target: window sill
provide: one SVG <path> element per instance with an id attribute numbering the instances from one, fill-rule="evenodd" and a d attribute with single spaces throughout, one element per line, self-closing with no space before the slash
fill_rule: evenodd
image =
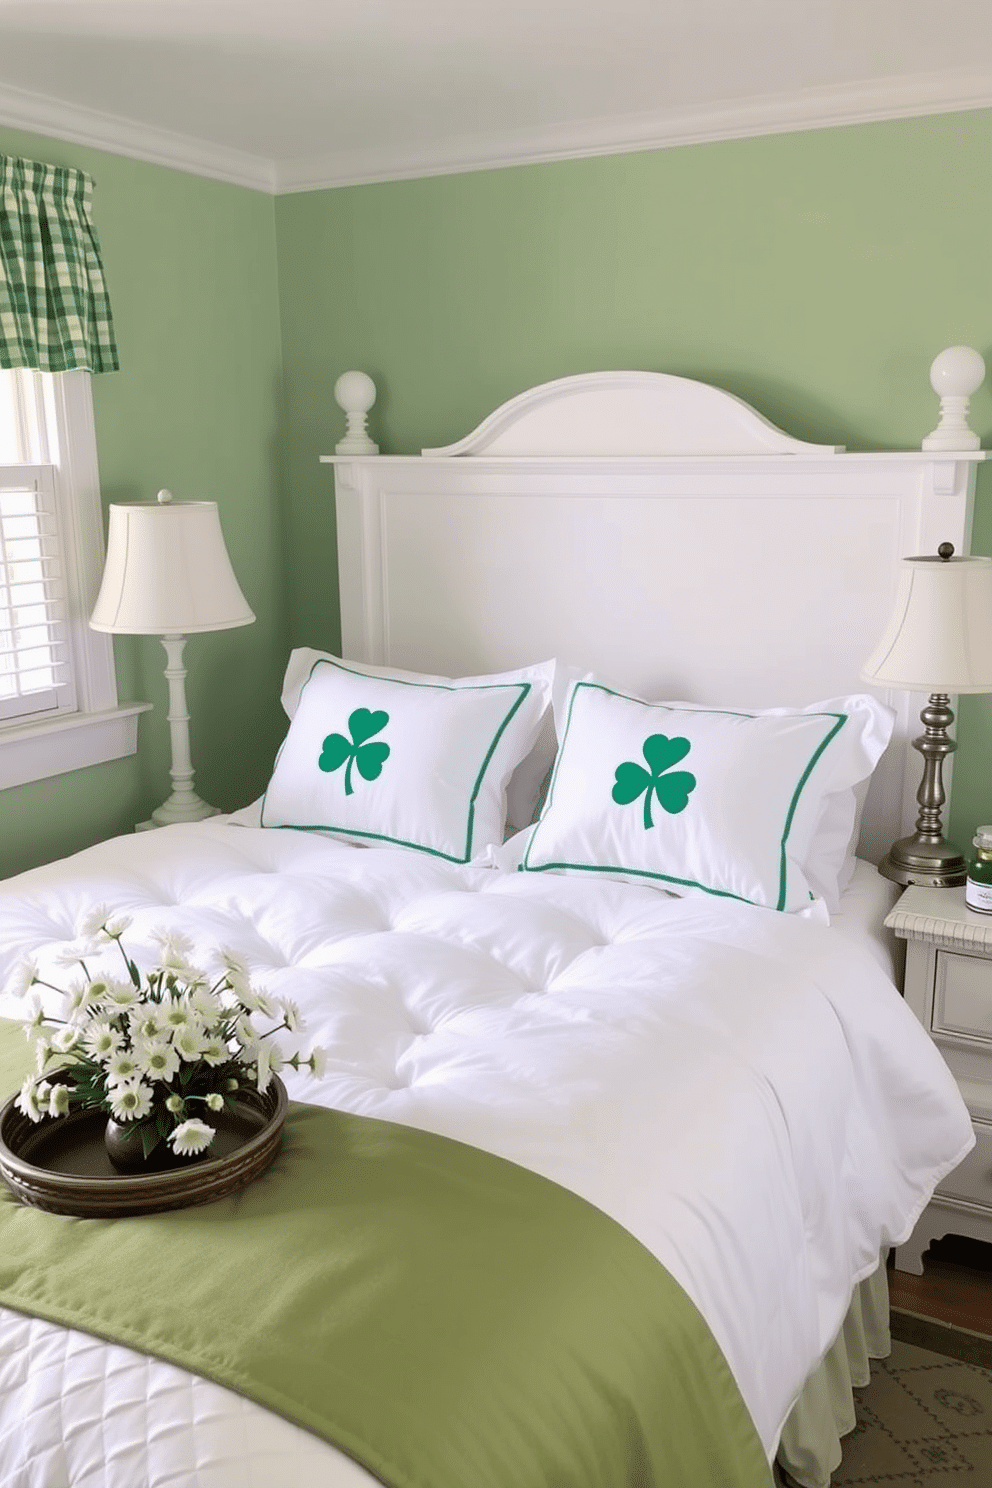
<path id="1" fill-rule="evenodd" d="M 0 789 L 21 785 L 134 754 L 137 747 L 137 725 L 139 714 L 150 710 L 152 704 L 141 703 L 120 706 L 96 712 L 78 713 L 0 730 Z"/>

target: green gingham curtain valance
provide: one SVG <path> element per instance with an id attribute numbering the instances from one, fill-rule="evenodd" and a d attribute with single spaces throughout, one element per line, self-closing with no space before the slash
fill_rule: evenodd
<path id="1" fill-rule="evenodd" d="M 0 368 L 32 368 L 49 373 L 83 368 L 95 372 L 117 370 L 119 361 L 97 237 L 91 218 L 92 179 L 83 171 L 0 154 Z"/>

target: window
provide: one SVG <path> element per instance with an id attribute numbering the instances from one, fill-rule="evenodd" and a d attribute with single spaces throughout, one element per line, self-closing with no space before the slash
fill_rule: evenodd
<path id="1" fill-rule="evenodd" d="M 111 637 L 93 632 L 86 623 L 99 587 L 103 558 L 103 530 L 89 372 L 0 371 L 0 789 L 134 753 L 137 717 L 145 705 L 118 707 Z"/>

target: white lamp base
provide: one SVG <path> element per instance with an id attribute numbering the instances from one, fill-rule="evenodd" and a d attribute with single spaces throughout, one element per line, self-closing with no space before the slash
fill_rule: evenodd
<path id="1" fill-rule="evenodd" d="M 187 637 L 181 635 L 168 635 L 161 638 L 167 657 L 166 676 L 169 686 L 169 709 L 168 714 L 172 751 L 171 777 L 173 785 L 172 794 L 153 812 L 150 820 L 138 824 L 134 830 L 142 831 L 172 824 L 199 821 L 220 813 L 219 809 L 204 802 L 193 789 L 194 773 L 190 756 L 189 722 L 185 693 L 186 670 L 183 664 L 183 652 Z"/>
<path id="2" fill-rule="evenodd" d="M 220 814 L 220 809 L 203 802 L 198 796 L 192 793 L 192 801 L 178 801 L 175 794 L 153 812 L 150 819 L 135 825 L 134 831 L 145 831 L 176 823 L 198 821 Z"/>

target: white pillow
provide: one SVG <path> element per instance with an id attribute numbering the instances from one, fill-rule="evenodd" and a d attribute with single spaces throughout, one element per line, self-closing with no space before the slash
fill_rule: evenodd
<path id="1" fill-rule="evenodd" d="M 281 699 L 292 720 L 263 800 L 260 824 L 325 831 L 352 841 L 392 843 L 463 863 L 503 838 L 505 793 L 510 774 L 534 746 L 550 704 L 553 662 L 498 675 L 450 679 L 349 662 L 308 648 L 292 652 Z"/>
<path id="2" fill-rule="evenodd" d="M 704 892 L 788 911 L 802 910 L 819 896 L 838 893 L 836 882 L 854 824 L 854 786 L 870 774 L 890 735 L 894 714 L 873 698 L 861 695 L 794 710 L 732 711 L 687 704 L 651 703 L 584 678 L 569 689 L 563 735 L 545 809 L 528 836 L 520 865 L 522 871 L 584 873 L 637 880 L 679 892 Z M 830 826 L 828 851 L 817 854 L 813 846 L 826 809 Z M 850 817 L 834 800 L 841 793 L 850 797 Z"/>
<path id="3" fill-rule="evenodd" d="M 506 786 L 506 834 L 516 833 L 535 822 L 557 748 L 554 716 L 551 707 L 547 708 L 531 749 L 514 769 Z M 443 676 L 417 673 L 397 668 L 375 667 L 351 661 L 350 666 L 367 674 L 459 686 L 479 685 L 532 677 L 536 685 L 543 687 L 550 676 L 556 688 L 561 685 L 561 670 L 556 662 L 549 662 L 521 671 L 453 679 Z M 298 648 L 291 653 L 284 678 L 281 702 L 290 720 L 294 716 L 302 687 L 316 661 L 322 659 L 340 660 L 328 653 L 309 648 Z M 575 669 L 567 669 L 566 675 L 571 676 Z"/>

